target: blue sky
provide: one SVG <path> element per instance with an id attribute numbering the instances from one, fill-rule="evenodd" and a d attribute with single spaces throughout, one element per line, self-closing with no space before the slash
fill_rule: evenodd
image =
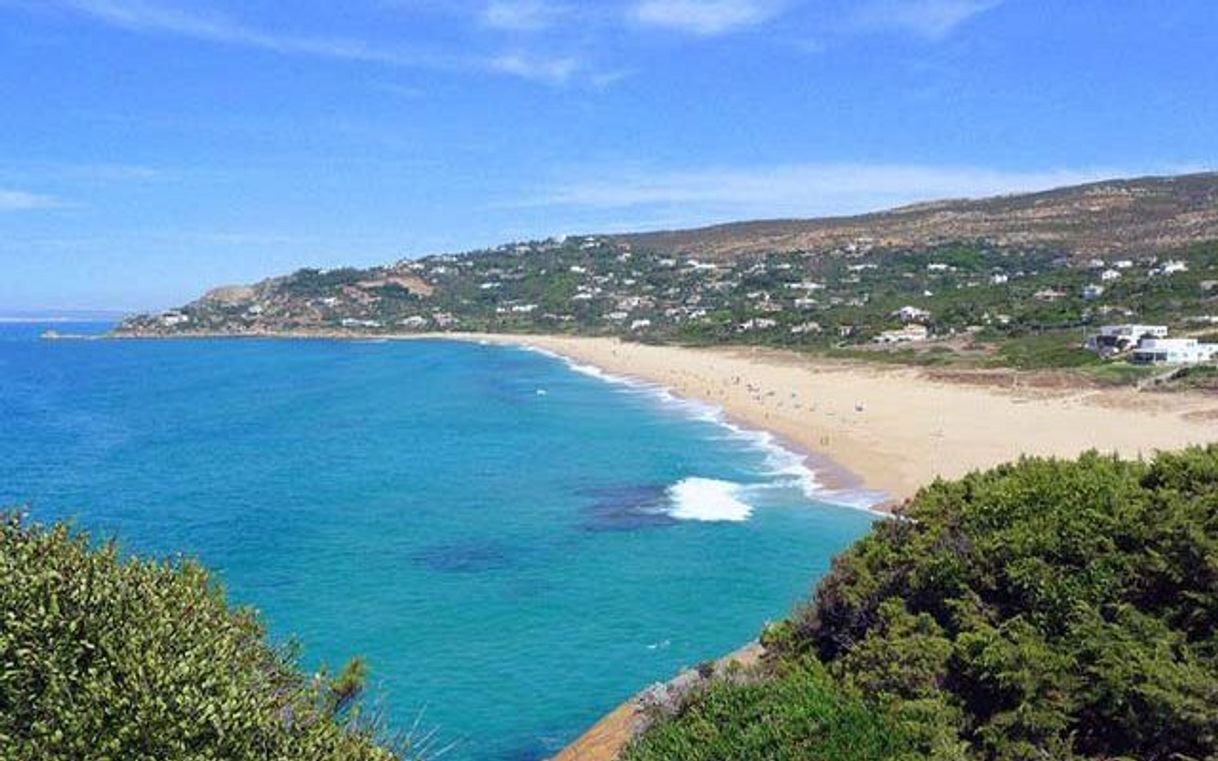
<path id="1" fill-rule="evenodd" d="M 0 308 L 156 308 L 187 300 L 211 285 L 255 280 L 304 266 L 369 264 L 550 234 L 665 228 L 745 218 L 849 213 L 930 198 L 1034 189 L 1105 177 L 1214 168 L 1218 151 L 1218 10 L 1207 0 L 563 0 L 0 0 Z"/>

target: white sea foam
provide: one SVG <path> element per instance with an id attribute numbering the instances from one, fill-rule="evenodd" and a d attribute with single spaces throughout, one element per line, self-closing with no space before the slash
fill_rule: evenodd
<path id="1" fill-rule="evenodd" d="M 736 483 L 706 478 L 688 477 L 668 488 L 667 493 L 670 503 L 669 515 L 678 520 L 742 522 L 752 515 L 752 507 L 739 498 L 742 486 Z"/>
<path id="2" fill-rule="evenodd" d="M 796 488 L 809 500 L 862 510 L 875 513 L 874 507 L 886 499 L 884 493 L 866 490 L 832 490 L 820 482 L 814 469 L 808 464 L 807 457 L 785 447 L 770 432 L 743 427 L 729 420 L 723 408 L 706 402 L 679 397 L 663 386 L 647 381 L 609 373 L 596 366 L 580 363 L 568 357 L 546 349 L 523 345 L 518 348 L 562 361 L 572 371 L 652 397 L 660 403 L 677 409 L 690 418 L 719 426 L 733 439 L 742 440 L 765 454 L 766 474 L 775 479 L 775 483 L 745 486 L 722 481 L 712 483 L 731 485 L 734 490 L 766 489 L 781 486 Z M 743 517 L 711 520 L 747 520 L 753 509 L 732 496 L 744 509 Z M 669 494 L 688 482 L 710 481 L 710 479 L 686 479 L 669 489 Z M 674 518 L 704 520 L 692 515 L 701 511 L 694 509 L 687 515 L 672 514 Z"/>

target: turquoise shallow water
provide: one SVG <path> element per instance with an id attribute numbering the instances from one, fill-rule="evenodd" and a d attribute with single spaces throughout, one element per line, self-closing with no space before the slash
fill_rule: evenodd
<path id="1" fill-rule="evenodd" d="M 220 574 L 233 599 L 261 610 L 274 637 L 298 636 L 308 666 L 361 654 L 369 659 L 378 702 L 396 728 L 418 723 L 459 746 L 445 759 L 542 759 L 640 687 L 737 647 L 804 598 L 837 552 L 868 530 L 871 514 L 818 501 L 798 460 L 759 437 L 721 425 L 712 411 L 677 402 L 652 389 L 610 382 L 554 358 L 517 349 L 447 342 L 371 343 L 317 341 L 41 342 L 38 325 L 0 325 L 0 505 L 27 505 L 38 521 L 70 516 L 92 531 L 115 535 L 133 552 L 195 554 Z M 63 331 L 103 328 L 67 325 Z"/>

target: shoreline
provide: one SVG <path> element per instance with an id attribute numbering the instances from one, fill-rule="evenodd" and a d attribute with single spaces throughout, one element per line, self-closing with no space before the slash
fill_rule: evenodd
<path id="1" fill-rule="evenodd" d="M 838 461 L 796 439 L 733 414 L 732 410 L 714 400 L 684 393 L 650 376 L 623 369 L 609 369 L 595 359 L 585 359 L 579 354 L 549 347 L 549 341 L 607 341 L 630 346 L 616 338 L 598 337 L 466 332 L 369 335 L 336 331 L 231 334 L 219 333 L 188 333 L 169 335 L 109 335 L 101 337 L 119 340 L 240 340 L 345 341 L 372 343 L 414 341 L 447 341 L 513 347 L 542 354 L 566 363 L 573 372 L 580 372 L 580 364 L 594 368 L 604 381 L 611 383 L 621 382 L 634 386 L 645 386 L 681 401 L 693 402 L 711 407 L 722 417 L 717 423 L 741 434 L 768 437 L 760 446 L 771 446 L 800 459 L 817 484 L 816 494 L 807 494 L 808 498 L 838 507 L 870 513 L 879 517 L 891 517 L 902 503 L 883 490 L 869 486 L 862 477 Z M 700 351 L 695 348 L 675 346 L 654 347 L 682 351 Z"/>
<path id="2" fill-rule="evenodd" d="M 1131 458 L 1218 440 L 1218 397 L 1186 393 L 1163 395 L 1146 394 L 1130 388 L 999 386 L 936 377 L 922 369 L 826 360 L 778 350 L 745 348 L 698 348 L 627 343 L 613 338 L 487 334 L 429 335 L 425 337 L 533 347 L 623 378 L 635 378 L 664 388 L 674 395 L 723 409 L 727 423 L 771 434 L 779 444 L 803 456 L 826 488 L 826 501 L 832 502 L 832 491 L 881 492 L 889 497 L 870 509 L 890 514 L 936 478 L 954 479 L 1028 455 L 1074 457 L 1090 448 Z"/>
<path id="3" fill-rule="evenodd" d="M 753 425 L 749 421 L 736 418 L 729 409 L 718 403 L 702 398 L 681 394 L 672 388 L 650 378 L 633 373 L 611 372 L 599 365 L 582 365 L 575 357 L 524 341 L 510 340 L 491 340 L 501 336 L 482 334 L 470 334 L 456 339 L 485 345 L 508 346 L 538 353 L 562 361 L 574 372 L 589 374 L 608 383 L 619 383 L 634 389 L 647 389 L 666 401 L 697 404 L 714 410 L 716 424 L 738 435 L 756 440 L 754 444 L 762 449 L 773 450 L 797 459 L 800 467 L 806 469 L 815 486 L 805 489 L 807 498 L 845 508 L 859 510 L 883 517 L 890 517 L 896 504 L 889 495 L 867 487 L 861 478 L 823 453 L 807 449 L 805 445 L 774 431 Z M 426 336 L 419 340 L 445 340 L 438 337 Z"/>
<path id="4" fill-rule="evenodd" d="M 716 660 L 710 675 L 700 673 L 699 669 L 685 670 L 667 681 L 654 684 L 638 693 L 607 714 L 548 761 L 615 761 L 634 739 L 642 734 L 652 723 L 655 711 L 671 713 L 690 693 L 707 685 L 711 679 L 731 672 L 736 669 L 757 669 L 765 656 L 765 648 L 756 640 L 731 653 Z"/>
<path id="5" fill-rule="evenodd" d="M 869 509 L 890 514 L 936 478 L 952 479 L 1029 455 L 1071 457 L 1091 449 L 1131 458 L 1218 440 L 1218 397 L 1194 393 L 1148 394 L 1134 389 L 987 383 L 985 373 L 939 378 L 926 369 L 823 359 L 775 349 L 736 347 L 688 347 L 624 342 L 617 338 L 528 334 L 432 333 L 373 336 L 327 331 L 302 333 L 227 334 L 184 334 L 176 336 L 114 336 L 126 340 L 203 339 L 209 338 L 383 341 L 442 340 L 518 346 L 548 352 L 572 363 L 591 366 L 608 375 L 654 385 L 681 399 L 706 404 L 722 411 L 726 424 L 772 435 L 776 444 L 805 458 L 832 502 L 832 492 L 881 493 L 889 497 Z"/>
<path id="6" fill-rule="evenodd" d="M 833 504 L 832 491 L 863 493 L 881 491 L 892 498 L 862 509 L 890 516 L 934 478 L 955 478 L 1028 455 L 1072 457 L 1091 448 L 1131 458 L 1218 440 L 1218 396 L 1193 393 L 1147 394 L 1131 388 L 1042 385 L 1037 376 L 1014 373 L 1000 385 L 987 373 L 939 375 L 925 369 L 830 360 L 777 350 L 733 347 L 703 348 L 627 343 L 615 338 L 508 334 L 446 333 L 368 336 L 339 333 L 247 335 L 182 335 L 167 338 L 220 338 L 385 341 L 445 340 L 520 347 L 547 353 L 573 365 L 590 365 L 611 380 L 639 381 L 681 399 L 709 405 L 723 412 L 723 424 L 772 436 L 774 444 L 802 457 L 826 492 L 823 501 Z M 613 761 L 647 724 L 649 699 L 655 686 L 632 697 L 592 725 L 554 757 L 555 761 Z M 755 663 L 761 652 L 754 644 L 722 659 Z M 685 684 L 688 672 L 665 684 Z"/>

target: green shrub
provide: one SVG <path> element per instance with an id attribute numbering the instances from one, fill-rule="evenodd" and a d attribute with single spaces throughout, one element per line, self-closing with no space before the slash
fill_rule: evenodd
<path id="1" fill-rule="evenodd" d="M 626 752 L 627 761 L 870 761 L 906 752 L 910 746 L 902 734 L 873 713 L 862 700 L 837 691 L 823 668 L 812 659 L 782 667 L 782 672 L 765 683 L 736 679 L 718 681 L 691 697 L 678 721 L 660 723 Z"/>
<path id="2" fill-rule="evenodd" d="M 792 756 L 775 750 L 762 758 L 817 758 L 823 735 L 813 733 L 815 710 L 835 700 L 864 700 L 893 736 L 913 747 L 915 759 L 1218 759 L 1218 445 L 1158 456 L 1152 463 L 1128 462 L 1092 453 L 1073 461 L 1030 459 L 925 488 L 910 505 L 905 519 L 883 522 L 837 561 L 809 606 L 762 636 L 775 663 L 774 674 L 744 690 L 728 687 L 718 701 L 720 729 L 707 735 L 702 703 L 651 733 L 639 747 L 652 747 L 652 735 L 665 738 L 666 748 L 699 747 L 704 738 L 722 748 L 742 747 L 762 710 L 769 718 L 768 736 L 804 749 Z M 810 659 L 822 663 L 831 680 L 793 685 L 784 670 Z M 902 757 L 901 742 L 873 750 L 875 759 Z M 713 758 L 683 751 L 635 758 Z M 808 715 L 790 714 L 792 700 Z"/>
<path id="3" fill-rule="evenodd" d="M 1082 368 L 1102 365 L 1102 361 L 1097 355 L 1083 348 L 1083 339 L 1078 331 L 1066 331 L 1046 332 L 1008 339 L 1000 344 L 994 365 L 1024 369 Z"/>
<path id="4" fill-rule="evenodd" d="M 0 758 L 18 761 L 140 761 L 289 759 L 339 761 L 390 761 L 398 756 L 376 745 L 359 713 L 358 698 L 364 676 L 363 662 L 355 661 L 334 679 L 301 675 L 290 653 L 267 646 L 264 631 L 251 611 L 230 609 L 204 569 L 193 562 L 155 562 L 121 557 L 115 546 L 92 547 L 87 537 L 60 525 L 49 529 L 28 525 L 15 515 L 0 515 Z"/>

